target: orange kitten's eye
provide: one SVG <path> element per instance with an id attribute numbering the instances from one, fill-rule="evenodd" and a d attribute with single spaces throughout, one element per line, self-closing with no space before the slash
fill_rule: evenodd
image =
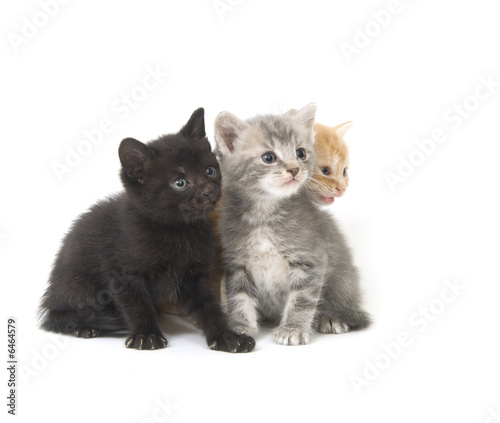
<path id="1" fill-rule="evenodd" d="M 343 171 L 343 176 L 345 177 L 347 173 L 347 168 L 344 168 Z"/>
<path id="2" fill-rule="evenodd" d="M 329 175 L 330 173 L 330 168 L 328 167 L 320 167 L 321 172 L 325 175 Z"/>

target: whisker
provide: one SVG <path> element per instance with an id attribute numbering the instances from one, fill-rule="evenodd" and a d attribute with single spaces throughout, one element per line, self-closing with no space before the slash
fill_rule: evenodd
<path id="1" fill-rule="evenodd" d="M 326 184 L 325 183 L 320 181 L 313 178 L 311 178 L 311 179 L 307 181 L 308 187 L 312 188 L 314 190 L 318 191 L 321 195 L 328 196 L 332 196 L 336 193 L 334 189 L 330 187 Z"/>
<path id="2" fill-rule="evenodd" d="M 322 188 L 320 188 L 314 185 L 308 184 L 310 185 L 306 185 L 308 189 L 309 189 L 319 194 L 320 195 L 327 197 L 333 196 L 333 193 L 330 191 L 326 191 Z"/>

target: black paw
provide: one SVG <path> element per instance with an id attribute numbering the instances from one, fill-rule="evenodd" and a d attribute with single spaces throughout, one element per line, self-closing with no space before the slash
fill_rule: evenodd
<path id="1" fill-rule="evenodd" d="M 89 338 L 93 338 L 99 336 L 101 332 L 101 329 L 89 327 L 75 327 L 72 332 L 75 337 L 84 338 L 88 339 Z"/>
<path id="2" fill-rule="evenodd" d="M 151 334 L 149 335 L 137 334 L 131 336 L 126 340 L 125 344 L 127 348 L 132 348 L 142 350 L 153 350 L 165 348 L 167 345 L 167 340 L 161 335 Z"/>
<path id="3" fill-rule="evenodd" d="M 245 335 L 240 335 L 231 331 L 227 331 L 222 334 L 217 336 L 207 338 L 207 343 L 212 350 L 222 351 L 236 353 L 245 352 L 249 352 L 253 350 L 255 346 L 255 341 L 252 337 Z"/>

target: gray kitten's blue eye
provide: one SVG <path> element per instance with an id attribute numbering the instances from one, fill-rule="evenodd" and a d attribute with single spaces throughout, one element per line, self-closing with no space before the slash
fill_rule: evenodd
<path id="1" fill-rule="evenodd" d="M 181 191 L 187 188 L 189 184 L 184 178 L 179 178 L 172 182 L 172 184 L 173 188 L 177 190 Z"/>
<path id="2" fill-rule="evenodd" d="M 329 167 L 320 167 L 320 169 L 324 175 L 328 175 L 330 174 L 330 170 Z M 345 170 L 344 171 L 345 173 Z"/>
<path id="3" fill-rule="evenodd" d="M 262 160 L 267 164 L 270 164 L 276 161 L 277 160 L 276 155 L 272 152 L 267 152 L 261 156 Z"/>
<path id="4" fill-rule="evenodd" d="M 296 150 L 297 159 L 298 157 L 301 160 L 305 160 L 307 158 L 307 154 L 305 150 L 302 148 L 300 148 Z"/>
<path id="5" fill-rule="evenodd" d="M 208 176 L 212 178 L 216 176 L 217 172 L 216 174 L 216 169 L 213 167 L 207 167 L 205 171 Z"/>

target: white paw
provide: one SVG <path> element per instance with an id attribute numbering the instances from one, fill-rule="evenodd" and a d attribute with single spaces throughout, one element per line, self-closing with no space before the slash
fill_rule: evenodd
<path id="1" fill-rule="evenodd" d="M 321 317 L 319 324 L 319 332 L 327 334 L 340 334 L 348 332 L 350 330 L 349 326 L 342 322 L 337 321 L 333 319 L 326 317 Z"/>
<path id="2" fill-rule="evenodd" d="M 292 328 L 283 328 L 279 327 L 274 333 L 273 338 L 276 343 L 283 345 L 290 345 L 294 346 L 299 345 L 305 345 L 310 343 L 310 334 L 307 332 L 303 332 L 298 329 Z"/>

